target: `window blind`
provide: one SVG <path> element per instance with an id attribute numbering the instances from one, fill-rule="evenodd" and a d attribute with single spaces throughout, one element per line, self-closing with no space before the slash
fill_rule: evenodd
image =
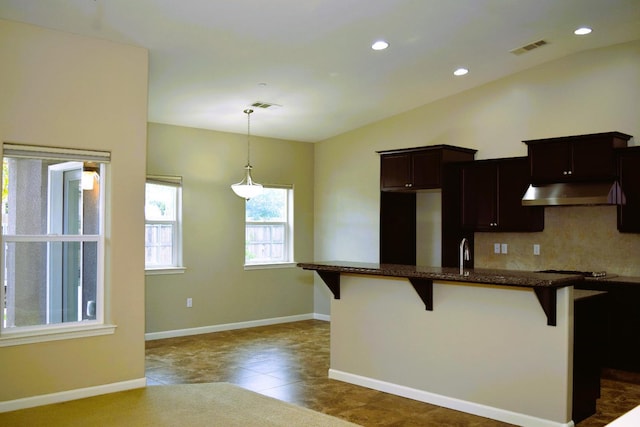
<path id="1" fill-rule="evenodd" d="M 104 163 L 109 163 L 110 159 L 111 153 L 106 151 L 75 149 L 26 145 L 11 143 L 3 143 L 3 155 L 16 158 L 27 158 L 42 159 L 61 160 Z"/>

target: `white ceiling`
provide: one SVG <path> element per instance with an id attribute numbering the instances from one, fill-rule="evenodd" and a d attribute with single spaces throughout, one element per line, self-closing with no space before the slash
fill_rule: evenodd
<path id="1" fill-rule="evenodd" d="M 316 142 L 548 61 L 580 51 L 640 39 L 640 0 L 0 0 L 0 17 L 65 31 L 149 48 L 149 121 L 239 133 L 246 132 L 245 108 L 257 100 L 282 106 L 276 109 L 254 109 L 251 125 L 253 135 Z M 549 44 L 518 57 L 508 51 L 541 39 Z M 380 37 L 391 43 L 386 51 L 371 51 L 370 44 Z M 594 28 L 591 35 L 578 37 L 572 31 L 583 24 Z M 467 76 L 454 77 L 451 72 L 461 65 L 471 70 Z"/>

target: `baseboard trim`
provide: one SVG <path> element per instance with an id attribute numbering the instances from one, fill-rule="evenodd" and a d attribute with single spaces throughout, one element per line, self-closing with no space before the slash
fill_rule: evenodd
<path id="1" fill-rule="evenodd" d="M 329 369 L 329 378 L 369 388 L 380 391 L 447 408 L 512 424 L 533 427 L 574 427 L 573 421 L 566 423 L 561 423 L 528 415 L 449 397 L 421 390 L 362 376 L 357 375 L 333 369 Z"/>
<path id="2" fill-rule="evenodd" d="M 331 317 L 329 315 L 318 313 L 314 313 L 313 318 L 317 320 L 320 320 L 330 322 Z"/>
<path id="3" fill-rule="evenodd" d="M 35 407 L 85 398 L 111 393 L 146 387 L 146 377 L 137 379 L 114 383 L 54 393 L 29 397 L 8 401 L 0 402 L 0 413 Z"/>
<path id="4" fill-rule="evenodd" d="M 314 313 L 281 317 L 265 319 L 208 326 L 185 329 L 146 333 L 145 340 L 149 341 L 168 338 L 196 335 L 239 329 L 251 328 L 255 327 L 294 322 L 298 321 L 315 319 L 320 320 L 329 320 L 330 316 Z"/>

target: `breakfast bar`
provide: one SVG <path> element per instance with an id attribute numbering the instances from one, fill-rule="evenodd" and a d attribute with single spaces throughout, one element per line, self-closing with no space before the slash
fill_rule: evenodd
<path id="1" fill-rule="evenodd" d="M 538 426 L 572 426 L 573 368 L 573 320 L 574 286 L 584 280 L 578 275 L 483 269 L 463 269 L 418 266 L 330 261 L 297 264 L 303 269 L 315 271 L 333 294 L 331 305 L 331 362 L 329 377 L 335 379 L 517 425 Z"/>
<path id="2" fill-rule="evenodd" d="M 362 263 L 334 261 L 315 263 L 299 263 L 298 266 L 304 269 L 316 271 L 331 291 L 335 299 L 340 299 L 340 275 L 345 273 L 407 278 L 425 305 L 426 310 L 433 310 L 433 280 L 465 283 L 488 284 L 519 287 L 532 289 L 537 297 L 547 317 L 547 325 L 555 326 L 556 318 L 556 290 L 561 287 L 572 286 L 577 282 L 583 280 L 582 276 L 565 274 L 489 269 L 460 269 L 441 267 L 429 267 L 409 265 Z"/>

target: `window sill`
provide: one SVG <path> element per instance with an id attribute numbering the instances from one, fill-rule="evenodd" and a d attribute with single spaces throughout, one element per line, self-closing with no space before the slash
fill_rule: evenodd
<path id="1" fill-rule="evenodd" d="M 288 262 L 284 263 L 279 263 L 257 264 L 244 264 L 244 270 L 250 270 L 271 269 L 292 268 L 297 266 L 297 263 L 293 262 Z"/>
<path id="2" fill-rule="evenodd" d="M 89 325 L 57 326 L 40 328 L 28 331 L 12 332 L 5 332 L 3 336 L 0 336 L 0 347 L 4 347 L 54 341 L 114 334 L 117 326 L 108 324 L 93 324 Z"/>
<path id="3" fill-rule="evenodd" d="M 186 271 L 186 267 L 164 267 L 162 268 L 151 268 L 145 269 L 145 275 L 157 275 L 178 274 L 182 274 Z"/>

